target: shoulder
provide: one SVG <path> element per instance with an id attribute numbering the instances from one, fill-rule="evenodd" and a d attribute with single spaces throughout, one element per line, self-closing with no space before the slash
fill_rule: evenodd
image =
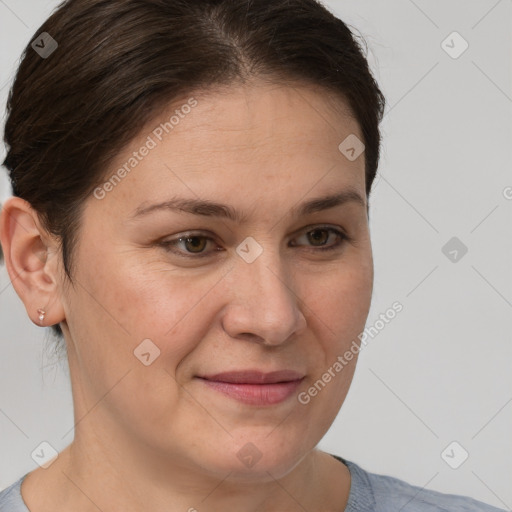
<path id="1" fill-rule="evenodd" d="M 361 510 L 376 512 L 394 512 L 398 510 L 405 512 L 504 512 L 503 509 L 496 508 L 469 497 L 452 494 L 447 494 L 413 485 L 394 477 L 372 473 L 366 471 L 353 462 L 336 457 L 343 461 L 349 468 L 352 480 L 347 512 L 353 512 Z"/>
<path id="2" fill-rule="evenodd" d="M 25 474 L 16 481 L 6 488 L 0 491 L 0 512 L 29 512 L 21 496 L 21 484 L 26 474 Z"/>

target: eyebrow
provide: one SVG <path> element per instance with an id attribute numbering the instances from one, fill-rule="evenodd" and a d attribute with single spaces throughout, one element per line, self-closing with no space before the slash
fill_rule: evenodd
<path id="1" fill-rule="evenodd" d="M 230 206 L 204 199 L 184 198 L 176 197 L 166 201 L 146 206 L 144 203 L 136 209 L 131 219 L 139 218 L 153 212 L 162 210 L 179 211 L 196 215 L 223 218 L 239 223 L 247 222 L 248 219 L 246 215 Z M 367 204 L 361 195 L 354 189 L 349 188 L 338 193 L 315 198 L 302 203 L 291 210 L 291 215 L 299 217 L 308 215 L 349 203 L 356 203 L 366 208 Z"/>

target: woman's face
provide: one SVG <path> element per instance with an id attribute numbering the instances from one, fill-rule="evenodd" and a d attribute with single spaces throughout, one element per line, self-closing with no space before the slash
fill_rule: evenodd
<path id="1" fill-rule="evenodd" d="M 262 480 L 286 475 L 315 447 L 333 421 L 346 396 L 353 375 L 356 357 L 340 367 L 334 364 L 357 342 L 366 320 L 371 300 L 373 268 L 367 216 L 363 152 L 357 159 L 356 137 L 363 140 L 358 123 L 321 93 L 305 86 L 272 86 L 253 82 L 222 93 L 192 95 L 148 124 L 118 157 L 109 169 L 110 184 L 99 189 L 86 201 L 74 262 L 74 287 L 60 286 L 75 407 L 75 442 L 95 443 L 124 461 L 138 452 L 150 460 L 226 477 Z M 294 373 L 273 376 L 288 384 L 255 384 L 260 372 L 264 374 L 287 370 Z M 249 374 L 214 377 L 225 372 L 256 372 Z"/>

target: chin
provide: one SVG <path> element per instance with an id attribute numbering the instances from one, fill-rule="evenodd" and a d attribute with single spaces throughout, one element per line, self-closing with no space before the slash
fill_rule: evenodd
<path id="1" fill-rule="evenodd" d="M 296 467 L 316 444 L 311 442 L 311 448 L 304 445 L 304 441 L 299 438 L 298 442 L 294 443 L 290 436 L 279 436 L 275 433 L 270 435 L 268 429 L 264 434 L 260 433 L 253 435 L 244 435 L 242 439 L 233 438 L 229 445 L 224 447 L 217 445 L 215 450 L 209 454 L 208 462 L 215 471 L 225 474 L 230 473 L 230 479 L 242 482 L 268 482 L 284 477 Z"/>

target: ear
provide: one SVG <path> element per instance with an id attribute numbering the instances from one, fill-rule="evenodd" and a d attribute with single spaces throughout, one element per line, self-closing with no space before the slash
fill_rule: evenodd
<path id="1" fill-rule="evenodd" d="M 37 325 L 51 326 L 65 320 L 64 310 L 61 301 L 61 291 L 59 255 L 59 245 L 54 237 L 50 236 L 40 223 L 38 214 L 28 202 L 18 197 L 11 197 L 3 204 L 0 219 L 0 239 L 3 249 L 5 262 L 13 287 L 24 304 L 30 319 Z M 38 309 L 43 309 L 45 313 L 44 320 L 40 322 Z"/>

